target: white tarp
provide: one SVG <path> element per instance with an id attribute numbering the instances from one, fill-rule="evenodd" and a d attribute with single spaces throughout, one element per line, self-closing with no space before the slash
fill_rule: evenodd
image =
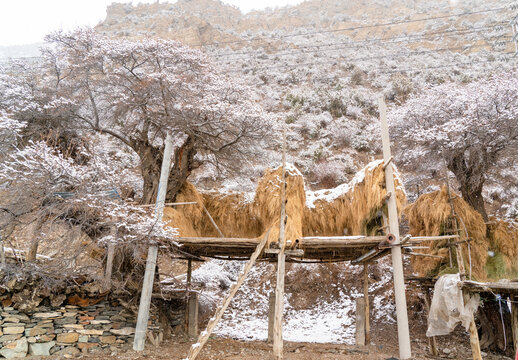
<path id="1" fill-rule="evenodd" d="M 480 297 L 478 294 L 471 296 L 465 305 L 460 285 L 460 275 L 458 274 L 450 274 L 441 276 L 435 284 L 433 297 L 428 318 L 428 327 L 426 335 L 429 337 L 433 336 L 446 335 L 453 331 L 456 326 L 460 321 L 467 331 L 473 315 L 479 305 Z"/>

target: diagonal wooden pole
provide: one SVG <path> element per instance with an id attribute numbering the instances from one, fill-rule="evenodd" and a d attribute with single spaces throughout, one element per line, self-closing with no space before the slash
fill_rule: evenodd
<path id="1" fill-rule="evenodd" d="M 141 351 L 144 349 L 145 342 L 153 287 L 158 250 L 157 245 L 151 244 L 148 249 L 148 252 L 144 277 L 135 332 L 133 347 L 134 350 Z M 171 161 L 172 147 L 173 147 L 171 135 L 168 133 L 166 138 L 162 165 L 158 192 L 156 204 L 156 218 L 158 222 L 162 220 L 166 194 Z"/>
<path id="2" fill-rule="evenodd" d="M 216 310 L 215 314 L 209 321 L 206 330 L 201 333 L 196 343 L 191 346 L 190 351 L 186 360 L 194 360 L 198 355 L 209 338 L 215 327 L 222 317 L 225 311 L 228 307 L 231 301 L 244 281 L 249 272 L 266 245 L 270 231 L 268 231 L 259 244 L 248 262 L 238 278 L 235 284 L 233 284 L 223 302 Z"/>
<path id="3" fill-rule="evenodd" d="M 380 96 L 379 103 L 379 109 L 381 125 L 381 131 L 383 147 L 383 155 L 386 166 L 385 171 L 386 191 L 391 194 L 387 200 L 390 233 L 394 235 L 395 239 L 392 245 L 392 260 L 395 298 L 400 359 L 405 360 L 411 358 L 411 351 L 407 309 L 401 247 L 396 245 L 400 245 L 399 227 L 393 171 L 393 167 L 390 161 L 392 157 L 391 154 L 389 132 L 386 114 L 387 110 L 384 98 Z"/>

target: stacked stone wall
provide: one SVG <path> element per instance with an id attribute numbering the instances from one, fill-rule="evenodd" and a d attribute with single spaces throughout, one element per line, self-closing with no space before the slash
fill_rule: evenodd
<path id="1" fill-rule="evenodd" d="M 105 350 L 115 350 L 126 347 L 131 347 L 136 323 L 136 315 L 116 302 L 110 301 L 102 301 L 97 304 L 83 307 L 72 305 L 66 305 L 57 307 L 47 306 L 39 306 L 29 311 L 21 311 L 9 306 L 2 306 L 0 317 L 0 355 L 6 358 L 17 358 L 31 355 L 38 356 L 46 356 L 54 354 L 65 357 L 69 357 L 83 353 Z M 158 314 L 152 312 L 150 317 L 149 330 L 158 334 L 159 330 Z"/>

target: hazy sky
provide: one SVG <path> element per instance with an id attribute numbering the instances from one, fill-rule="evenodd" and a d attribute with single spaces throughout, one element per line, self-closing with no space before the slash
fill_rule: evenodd
<path id="1" fill-rule="evenodd" d="M 105 18 L 106 6 L 113 2 L 123 2 L 144 3 L 155 2 L 156 0 L 67 0 L 0 0 L 0 45 L 14 45 L 38 42 L 42 41 L 44 35 L 51 31 L 61 28 L 70 29 L 83 25 L 95 26 L 100 21 Z M 299 3 L 303 0 L 223 0 L 223 2 L 237 6 L 245 13 L 253 9 L 258 9 Z M 169 1 L 161 0 L 160 2 L 174 3 L 175 1 Z"/>

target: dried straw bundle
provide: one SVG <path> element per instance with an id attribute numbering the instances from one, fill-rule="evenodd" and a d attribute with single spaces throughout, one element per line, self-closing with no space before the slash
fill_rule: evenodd
<path id="1" fill-rule="evenodd" d="M 433 236 L 446 235 L 451 226 L 451 209 L 446 186 L 440 190 L 420 196 L 416 202 L 406 207 L 404 212 L 409 221 L 409 232 L 414 236 Z M 454 209 L 459 223 L 461 234 L 464 238 L 469 237 L 471 248 L 469 253 L 467 244 L 461 244 L 466 270 L 470 267 L 469 259 L 471 255 L 472 276 L 479 280 L 486 280 L 486 273 L 484 269 L 486 262 L 488 247 L 486 236 L 486 225 L 481 215 L 467 204 L 462 198 L 452 193 Z M 445 256 L 443 260 L 423 257 L 412 257 L 413 269 L 422 276 L 435 275 L 449 266 L 447 244 L 447 240 L 438 242 L 432 241 L 422 244 L 431 248 L 423 253 Z M 452 247 L 453 261 L 456 265 L 455 254 Z"/>

